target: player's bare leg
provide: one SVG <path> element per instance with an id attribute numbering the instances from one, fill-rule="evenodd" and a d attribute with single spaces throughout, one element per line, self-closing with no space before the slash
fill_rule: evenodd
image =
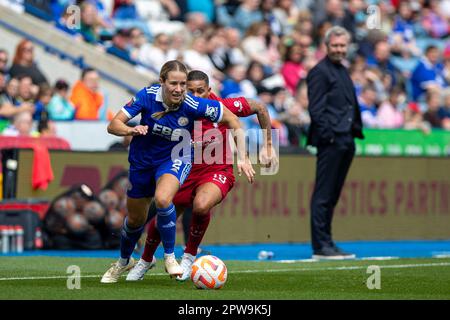
<path id="1" fill-rule="evenodd" d="M 191 224 L 188 241 L 180 264 L 183 269 L 183 274 L 176 279 L 179 281 L 185 281 L 190 277 L 192 265 L 195 260 L 198 248 L 208 227 L 210 220 L 210 210 L 222 201 L 222 193 L 220 189 L 216 184 L 209 182 L 201 185 L 196 189 L 196 195 L 193 202 L 193 208 Z"/>

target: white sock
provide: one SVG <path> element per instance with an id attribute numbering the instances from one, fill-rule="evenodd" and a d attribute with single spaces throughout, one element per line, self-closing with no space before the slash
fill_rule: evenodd
<path id="1" fill-rule="evenodd" d="M 197 256 L 194 256 L 188 253 L 184 253 L 183 256 L 184 257 L 188 258 L 189 260 L 194 261 L 196 257 Z"/>
<path id="2" fill-rule="evenodd" d="M 164 258 L 167 258 L 171 256 L 175 258 L 175 254 L 173 253 L 168 254 L 164 253 Z"/>
<path id="3" fill-rule="evenodd" d="M 140 263 L 145 264 L 143 265 L 148 266 L 152 263 L 150 262 L 148 262 L 144 260 L 141 258 L 139 262 Z"/>

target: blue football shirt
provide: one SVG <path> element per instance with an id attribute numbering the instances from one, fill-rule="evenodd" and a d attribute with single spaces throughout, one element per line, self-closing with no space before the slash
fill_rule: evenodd
<path id="1" fill-rule="evenodd" d="M 133 169 L 147 169 L 157 166 L 171 158 L 172 149 L 180 143 L 190 144 L 190 131 L 191 133 L 196 119 L 205 118 L 213 122 L 220 122 L 223 114 L 223 106 L 219 101 L 200 98 L 187 94 L 183 102 L 177 110 L 169 112 L 159 119 L 152 118 L 152 114 L 167 109 L 162 98 L 162 89 L 160 85 L 155 85 L 143 89 L 137 93 L 136 97 L 123 107 L 122 111 L 131 119 L 141 113 L 141 119 L 140 124 L 149 126 L 148 133 L 144 136 L 134 136 L 130 145 L 128 161 Z M 188 139 L 185 137 L 188 132 Z"/>

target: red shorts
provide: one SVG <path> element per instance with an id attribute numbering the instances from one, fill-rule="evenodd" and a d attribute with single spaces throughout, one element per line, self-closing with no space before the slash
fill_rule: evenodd
<path id="1" fill-rule="evenodd" d="M 223 200 L 234 185 L 235 179 L 232 166 L 202 165 L 194 165 L 187 179 L 175 196 L 173 202 L 176 206 L 191 207 L 196 194 L 196 189 L 201 185 L 210 182 L 218 186 L 221 191 Z"/>

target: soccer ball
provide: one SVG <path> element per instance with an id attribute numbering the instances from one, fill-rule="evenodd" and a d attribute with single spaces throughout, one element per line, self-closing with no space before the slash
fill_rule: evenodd
<path id="1" fill-rule="evenodd" d="M 211 255 L 205 255 L 197 259 L 192 266 L 191 279 L 196 287 L 200 289 L 219 289 L 223 287 L 227 279 L 227 268 L 223 261 L 216 257 Z"/>

